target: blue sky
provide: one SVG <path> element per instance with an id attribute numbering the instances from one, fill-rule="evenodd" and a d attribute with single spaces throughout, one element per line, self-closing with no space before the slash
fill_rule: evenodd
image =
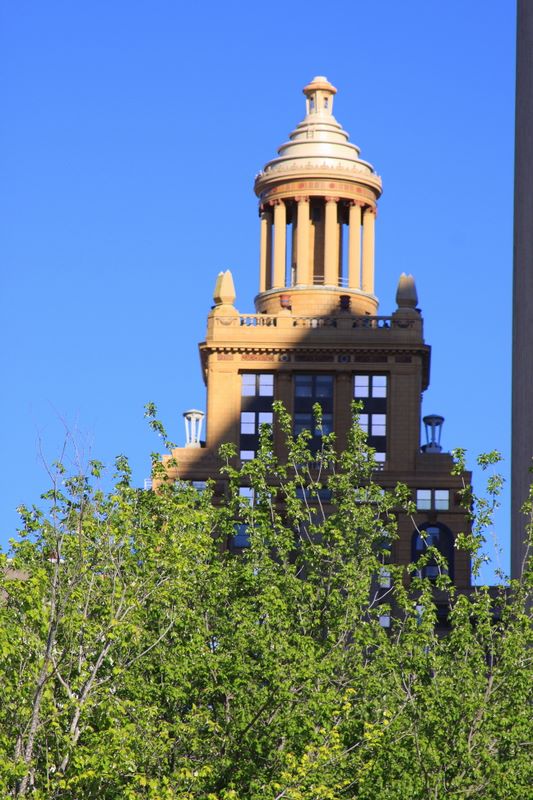
<path id="1" fill-rule="evenodd" d="M 117 453 L 129 454 L 137 484 L 149 473 L 149 453 L 158 446 L 143 419 L 144 402 L 155 401 L 174 441 L 183 442 L 182 410 L 206 406 L 196 344 L 203 339 L 216 273 L 229 267 L 235 276 L 238 309 L 250 312 L 258 280 L 258 219 L 252 179 L 304 115 L 301 88 L 316 74 L 325 74 L 339 89 L 334 113 L 384 180 L 377 231 L 376 286 L 382 315 L 392 312 L 397 279 L 402 271 L 414 273 L 432 354 L 431 385 L 424 398 L 424 411 L 445 415 L 443 442 L 447 449 L 461 445 L 471 453 L 500 448 L 509 464 L 515 12 L 510 0 L 436 3 L 429 0 L 318 3 L 313 0 L 184 4 L 168 0 L 40 3 L 18 0 L 0 9 L 0 74 L 3 118 L 0 124 L 1 304 L 4 390 L 1 394 L 1 445 L 0 542 L 6 542 L 17 526 L 16 504 L 35 501 L 48 484 L 43 462 L 58 457 L 66 430 L 77 440 L 80 459 L 96 456 L 108 464 Z M 508 566 L 508 496 L 493 531 L 504 548 L 501 565 Z"/>

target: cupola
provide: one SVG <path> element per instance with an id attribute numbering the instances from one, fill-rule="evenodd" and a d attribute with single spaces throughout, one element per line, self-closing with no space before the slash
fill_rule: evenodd
<path id="1" fill-rule="evenodd" d="M 304 88 L 306 116 L 278 151 L 278 156 L 267 163 L 255 182 L 261 220 L 260 285 L 256 303 L 257 312 L 277 313 L 289 294 L 293 313 L 330 313 L 341 306 L 355 314 L 376 314 L 378 302 L 374 294 L 375 219 L 378 199 L 381 194 L 381 181 L 370 164 L 360 158 L 360 151 L 333 115 L 333 104 L 337 89 L 323 76 L 317 76 Z"/>

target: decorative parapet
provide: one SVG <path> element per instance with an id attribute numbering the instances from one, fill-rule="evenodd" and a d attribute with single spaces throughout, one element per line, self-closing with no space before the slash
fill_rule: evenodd
<path id="1" fill-rule="evenodd" d="M 352 328 L 374 330 L 398 329 L 403 330 L 422 330 L 422 318 L 390 316 L 375 316 L 365 315 L 361 316 L 333 315 L 324 316 L 312 315 L 299 315 L 237 314 L 233 316 L 218 316 L 212 318 L 215 326 L 249 328 L 281 327 L 286 328 L 291 327 L 311 329 L 322 328 L 337 328 L 346 330 Z"/>
<path id="2" fill-rule="evenodd" d="M 278 319 L 277 315 L 257 314 L 240 314 L 238 320 L 238 325 L 246 327 L 275 327 Z M 217 322 L 221 322 L 221 318 L 217 318 Z"/>
<path id="3" fill-rule="evenodd" d="M 411 317 L 394 316 L 316 315 L 293 315 L 289 313 L 271 314 L 241 314 L 236 311 L 235 315 L 209 316 L 205 345 L 209 347 L 214 345 L 233 348 L 252 347 L 282 349 L 309 345 L 321 347 L 387 346 L 416 347 L 423 345 L 423 321 L 419 314 Z"/>
<path id="4" fill-rule="evenodd" d="M 401 329 L 421 329 L 421 319 L 399 318 L 395 316 L 373 316 L 365 315 L 356 317 L 336 316 L 319 317 L 305 316 L 292 317 L 294 327 L 314 328 L 321 327 L 374 329 L 388 329 L 392 328 Z"/>

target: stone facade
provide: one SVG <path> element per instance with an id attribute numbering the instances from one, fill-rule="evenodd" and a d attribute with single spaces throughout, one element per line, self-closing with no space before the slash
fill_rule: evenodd
<path id="1" fill-rule="evenodd" d="M 235 307 L 235 290 L 230 272 L 219 274 L 200 354 L 207 391 L 206 443 L 176 449 L 172 454 L 178 466 L 168 471 L 176 479 L 199 481 L 218 477 L 217 449 L 223 442 L 235 442 L 243 459 L 253 457 L 260 422 L 270 421 L 272 400 L 282 400 L 297 427 L 311 427 L 311 402 L 322 402 L 325 424 L 335 431 L 339 447 L 343 449 L 351 420 L 351 404 L 354 398 L 363 402 L 363 420 L 379 461 L 378 480 L 386 488 L 401 481 L 411 487 L 420 509 L 413 519 L 405 517 L 399 519 L 400 535 L 391 556 L 398 564 L 412 561 L 416 526 L 448 536 L 453 553 L 453 538 L 467 527 L 464 510 L 459 505 L 458 494 L 468 476 L 451 476 L 452 458 L 435 443 L 421 449 L 421 395 L 429 384 L 430 348 L 425 342 L 413 277 L 402 275 L 397 289 L 397 308 L 388 316 L 379 316 L 374 289 L 375 223 L 382 182 L 370 164 L 360 159 L 358 149 L 332 115 L 335 88 L 321 76 L 305 87 L 306 117 L 254 181 L 259 202 L 260 240 L 259 288 L 254 313 L 240 313 Z M 452 556 L 454 581 L 461 590 L 470 587 L 469 557 L 458 551 Z M 283 442 L 275 442 L 281 454 Z"/>

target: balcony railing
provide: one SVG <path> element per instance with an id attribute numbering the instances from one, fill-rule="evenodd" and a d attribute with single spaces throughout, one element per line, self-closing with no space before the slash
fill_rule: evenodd
<path id="1" fill-rule="evenodd" d="M 277 318 L 275 315 L 259 314 L 241 314 L 239 317 L 239 325 L 249 327 L 269 327 L 276 326 Z"/>
<path id="2" fill-rule="evenodd" d="M 290 315 L 279 316 L 268 314 L 240 314 L 235 316 L 214 316 L 213 320 L 217 326 L 257 328 L 275 327 L 312 329 L 339 328 L 345 330 L 353 328 L 371 330 L 385 330 L 389 329 L 402 330 L 414 330 L 421 329 L 422 318 L 403 318 L 395 316 L 372 316 L 368 315 L 354 316 L 348 314 L 340 315 L 326 315 L 322 316 L 300 315 L 296 316 Z"/>

